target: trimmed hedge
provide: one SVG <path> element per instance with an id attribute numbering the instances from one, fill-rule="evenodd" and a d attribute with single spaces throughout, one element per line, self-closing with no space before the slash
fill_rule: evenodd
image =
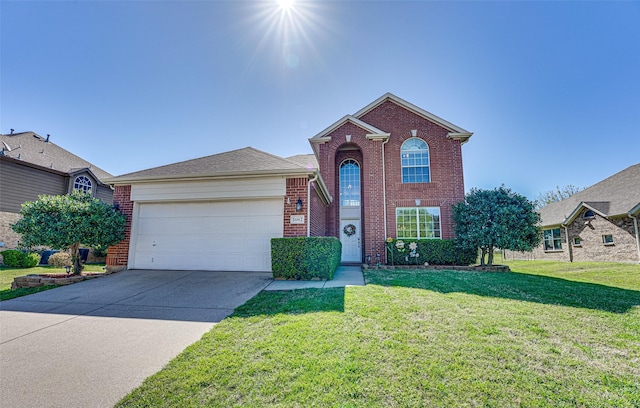
<path id="1" fill-rule="evenodd" d="M 279 278 L 303 280 L 308 280 L 315 278 L 331 280 L 340 263 L 342 246 L 339 240 L 334 237 L 294 237 L 292 238 L 271 238 L 271 245 L 272 270 L 274 278 Z"/>
<path id="2" fill-rule="evenodd" d="M 467 266 L 476 263 L 478 255 L 477 248 L 465 248 L 458 245 L 455 240 L 433 239 L 425 239 L 421 240 L 413 239 L 395 239 L 391 240 L 387 240 L 387 253 L 390 264 L 397 265 L 423 265 L 427 263 L 431 265 L 452 265 Z M 412 243 L 416 243 L 417 247 L 414 251 L 410 247 Z M 397 245 L 400 241 L 404 245 Z"/>
<path id="3" fill-rule="evenodd" d="M 48 260 L 48 264 L 58 268 L 63 268 L 66 266 L 72 266 L 73 264 L 71 255 L 67 252 L 58 252 L 49 256 Z"/>
<path id="4" fill-rule="evenodd" d="M 4 265 L 11 267 L 20 267 L 29 268 L 34 267 L 38 264 L 40 260 L 40 256 L 38 253 L 30 252 L 25 253 L 19 250 L 6 250 L 1 252 L 3 259 Z"/>

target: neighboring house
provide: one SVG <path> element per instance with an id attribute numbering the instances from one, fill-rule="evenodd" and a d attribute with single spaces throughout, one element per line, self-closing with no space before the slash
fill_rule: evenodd
<path id="1" fill-rule="evenodd" d="M 112 203 L 113 189 L 101 180 L 114 176 L 51 142 L 48 135 L 44 138 L 33 132 L 12 133 L 0 135 L 1 148 L 0 153 L 0 247 L 13 249 L 17 247 L 20 236 L 11 229 L 10 225 L 18 220 L 22 203 L 37 200 L 39 194 L 58 195 L 67 194 L 76 189 L 89 192 L 94 196 L 108 203 Z"/>
<path id="2" fill-rule="evenodd" d="M 604 180 L 561 201 L 550 204 L 540 209 L 543 240 L 540 246 L 530 253 L 510 252 L 505 253 L 508 259 L 543 259 L 573 261 L 617 261 L 640 262 L 640 237 L 638 227 L 638 219 L 640 215 L 640 163 L 625 169 Z"/>
<path id="3" fill-rule="evenodd" d="M 110 269 L 162 269 L 271 271 L 270 239 L 274 237 L 331 236 L 339 238 L 343 245 L 342 263 L 386 262 L 385 241 L 388 236 L 409 239 L 432 238 L 453 238 L 451 206 L 464 198 L 464 188 L 461 145 L 471 137 L 471 133 L 391 94 L 386 94 L 352 115 L 347 115 L 310 139 L 314 154 L 282 158 L 249 147 L 242 149 L 123 175 L 106 181 L 115 186 L 114 202 L 129 219 L 125 241 L 109 249 L 107 264 Z"/>

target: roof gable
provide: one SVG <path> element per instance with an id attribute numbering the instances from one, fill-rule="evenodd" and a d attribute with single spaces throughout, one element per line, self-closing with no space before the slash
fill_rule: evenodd
<path id="1" fill-rule="evenodd" d="M 331 133 L 342 126 L 347 123 L 351 123 L 363 129 L 369 134 L 375 134 L 377 135 L 386 134 L 385 132 L 369 124 L 364 122 L 356 117 L 352 115 L 345 115 L 345 116 L 328 127 L 308 140 L 312 143 L 321 143 L 327 141 L 326 137 Z"/>
<path id="2" fill-rule="evenodd" d="M 465 142 L 472 134 L 472 133 L 429 112 L 398 97 L 391 93 L 387 93 L 382 96 L 352 115 L 357 118 L 360 118 L 385 102 L 390 101 L 422 117 L 443 127 L 453 134 L 459 134 L 460 137 L 464 136 L 466 137 Z"/>

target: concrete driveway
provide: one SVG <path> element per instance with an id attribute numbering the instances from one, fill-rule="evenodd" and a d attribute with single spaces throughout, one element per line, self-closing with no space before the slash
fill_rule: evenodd
<path id="1" fill-rule="evenodd" d="M 160 369 L 187 346 L 195 342 L 214 325 L 271 283 L 271 273 L 230 272 L 158 271 L 135 270 L 123 272 L 0 303 L 0 406 L 5 407 L 111 407 L 146 378 Z"/>

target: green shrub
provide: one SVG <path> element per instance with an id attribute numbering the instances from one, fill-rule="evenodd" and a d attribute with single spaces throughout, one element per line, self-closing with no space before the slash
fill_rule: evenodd
<path id="1" fill-rule="evenodd" d="M 16 250 L 6 250 L 2 252 L 3 260 L 4 265 L 11 267 L 22 267 L 23 255 L 22 251 Z"/>
<path id="2" fill-rule="evenodd" d="M 6 266 L 13 267 L 21 267 L 30 268 L 38 265 L 40 259 L 40 255 L 36 253 L 31 252 L 25 253 L 19 250 L 6 250 L 1 253 L 3 257 L 3 262 Z"/>
<path id="3" fill-rule="evenodd" d="M 33 252 L 23 253 L 23 267 L 27 268 L 31 268 L 36 266 L 40 263 L 41 255 L 37 253 Z"/>
<path id="4" fill-rule="evenodd" d="M 53 266 L 57 268 L 62 268 L 66 266 L 72 266 L 72 258 L 70 254 L 66 252 L 58 252 L 51 255 L 48 259 L 48 264 Z"/>
<path id="5" fill-rule="evenodd" d="M 459 245 L 454 240 L 434 239 L 392 239 L 387 241 L 387 253 L 390 264 L 397 265 L 423 265 L 426 263 L 434 265 L 461 265 L 466 266 L 475 263 L 477 259 L 477 248 L 466 248 Z M 415 250 L 412 247 L 415 242 Z"/>
<path id="6" fill-rule="evenodd" d="M 334 237 L 296 237 L 292 238 L 272 238 L 271 243 L 272 270 L 274 278 L 279 278 L 309 280 L 313 278 L 332 279 L 340 263 L 342 246 L 339 240 Z"/>

